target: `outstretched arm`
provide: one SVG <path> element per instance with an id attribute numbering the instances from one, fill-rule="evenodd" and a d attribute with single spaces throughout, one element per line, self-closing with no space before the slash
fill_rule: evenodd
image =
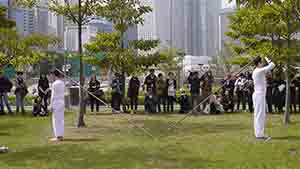
<path id="1" fill-rule="evenodd" d="M 275 65 L 271 60 L 266 57 L 265 59 L 268 63 L 269 64 L 261 69 L 265 72 L 268 72 L 272 70 L 273 68 L 274 70 Z"/>

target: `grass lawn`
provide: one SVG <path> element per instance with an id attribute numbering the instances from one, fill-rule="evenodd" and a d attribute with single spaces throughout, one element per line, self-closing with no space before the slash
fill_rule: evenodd
<path id="1" fill-rule="evenodd" d="M 203 169 L 300 169 L 300 115 L 293 116 L 293 123 L 288 128 L 282 125 L 281 116 L 275 115 L 269 117 L 267 132 L 274 138 L 268 142 L 256 141 L 252 136 L 252 115 L 244 113 L 218 116 L 207 116 L 189 117 L 178 130 L 168 130 L 168 126 L 183 116 L 177 115 L 153 116 L 138 115 L 134 116 L 127 115 L 137 124 L 147 128 L 159 139 L 153 140 L 132 126 L 121 116 L 113 115 L 89 115 L 86 119 L 88 127 L 81 129 L 74 128 L 75 116 L 69 113 L 66 119 L 66 141 L 59 144 L 48 143 L 51 134 L 50 118 L 12 117 L 0 116 L 0 143 L 9 147 L 11 152 L 7 154 L 0 154 L 0 169 Z"/>

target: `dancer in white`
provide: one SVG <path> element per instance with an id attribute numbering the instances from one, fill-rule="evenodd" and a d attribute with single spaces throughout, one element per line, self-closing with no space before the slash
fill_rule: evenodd
<path id="1" fill-rule="evenodd" d="M 64 99 L 64 95 L 65 85 L 63 79 L 62 81 L 62 76 L 59 71 L 55 70 L 52 74 L 54 78 L 55 81 L 54 82 L 52 85 L 51 96 L 51 103 L 50 107 L 52 112 L 52 119 L 54 136 L 56 136 L 50 141 L 62 141 L 64 136 L 64 110 L 65 106 Z"/>
<path id="2" fill-rule="evenodd" d="M 254 83 L 253 104 L 254 102 L 254 125 L 255 137 L 258 139 L 267 140 L 271 139 L 270 137 L 266 136 L 264 132 L 266 116 L 266 108 L 267 110 L 266 101 L 266 73 L 272 70 L 275 66 L 275 65 L 270 59 L 266 58 L 265 59 L 269 65 L 265 66 L 265 62 L 259 57 L 254 60 L 254 62 L 256 67 L 254 71 L 252 76 Z"/>

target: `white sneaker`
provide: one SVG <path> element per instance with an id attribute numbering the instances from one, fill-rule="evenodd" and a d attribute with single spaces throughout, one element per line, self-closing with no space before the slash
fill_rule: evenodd
<path id="1" fill-rule="evenodd" d="M 0 146 L 0 153 L 8 153 L 8 147 L 6 147 L 2 146 L 1 148 Z"/>

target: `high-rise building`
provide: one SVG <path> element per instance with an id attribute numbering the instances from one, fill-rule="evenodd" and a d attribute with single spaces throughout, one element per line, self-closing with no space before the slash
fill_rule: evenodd
<path id="1" fill-rule="evenodd" d="M 13 9 L 13 11 L 11 16 L 16 22 L 16 26 L 19 33 L 24 36 L 34 33 L 36 29 L 36 26 L 34 10 L 33 9 L 17 8 L 18 9 Z"/>
<path id="2" fill-rule="evenodd" d="M 230 42 L 230 38 L 225 35 L 225 34 L 228 30 L 229 20 L 228 16 L 229 16 L 234 13 L 235 9 L 236 6 L 234 1 L 230 3 L 227 3 L 229 2 L 225 0 L 221 0 L 222 2 L 222 8 L 220 9 L 219 16 L 219 51 L 222 51 L 223 55 L 227 55 L 226 43 Z"/>
<path id="3" fill-rule="evenodd" d="M 157 39 L 161 40 L 162 45 L 175 47 L 175 48 L 184 50 L 187 55 L 202 55 L 215 56 L 218 52 L 218 32 L 219 14 L 218 12 L 221 6 L 221 0 L 141 0 L 146 5 L 153 7 L 153 12 L 145 15 L 145 24 L 138 26 L 138 34 L 139 39 Z"/>
<path id="4" fill-rule="evenodd" d="M 91 18 L 91 22 L 90 22 L 86 25 L 83 26 L 82 31 L 82 40 L 83 44 L 85 44 L 89 42 L 95 38 L 97 33 L 100 32 L 112 32 L 113 30 L 113 24 L 101 18 L 95 17 L 93 18 Z M 64 38 L 64 46 L 65 50 L 72 51 L 77 51 L 79 46 L 78 39 L 78 26 L 77 26 L 73 24 L 67 24 L 65 25 Z"/>
<path id="5" fill-rule="evenodd" d="M 34 17 L 35 27 L 35 33 L 37 33 L 47 35 L 49 33 L 48 30 L 48 22 L 49 18 L 48 15 L 49 11 L 48 6 L 48 0 L 42 0 L 39 2 L 39 6 L 38 8 L 34 8 L 34 13 L 35 19 Z"/>
<path id="6" fill-rule="evenodd" d="M 54 13 L 49 11 L 48 14 L 48 34 L 51 35 L 58 37 L 60 39 L 60 43 L 58 44 L 57 48 L 62 49 L 64 48 L 64 40 L 65 42 L 64 35 L 64 31 L 65 27 L 64 18 L 63 16 L 59 16 L 55 14 Z"/>
<path id="7" fill-rule="evenodd" d="M 143 25 L 139 25 L 138 28 L 137 32 L 138 34 L 138 39 L 150 40 L 157 39 L 156 24 L 156 14 L 155 1 L 153 0 L 145 0 L 141 2 L 143 2 L 143 5 L 146 5 L 152 7 L 153 11 L 144 15 L 144 21 Z"/>
<path id="8" fill-rule="evenodd" d="M 16 26 L 19 33 L 21 35 L 25 36 L 34 33 L 48 34 L 48 27 L 47 29 L 48 23 L 48 12 L 47 1 L 49 0 L 43 0 L 39 3 L 40 8 L 35 8 L 31 9 L 27 8 L 12 8 L 11 6 L 14 2 L 14 0 L 0 0 L 0 3 L 8 7 L 8 17 L 16 22 Z"/>

